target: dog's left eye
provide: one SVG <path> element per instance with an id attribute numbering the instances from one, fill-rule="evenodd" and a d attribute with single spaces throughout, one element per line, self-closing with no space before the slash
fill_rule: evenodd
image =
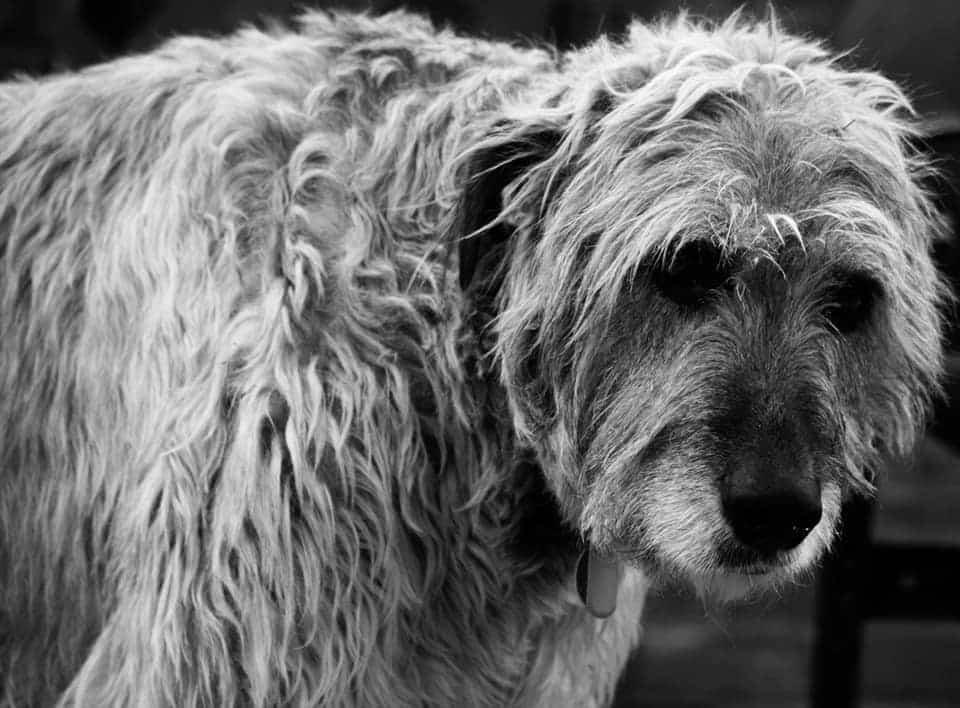
<path id="1" fill-rule="evenodd" d="M 882 294 L 882 286 L 872 276 L 862 273 L 844 273 L 837 281 L 830 290 L 825 301 L 822 311 L 827 322 L 838 334 L 847 334 L 856 330 L 869 318 Z"/>
<path id="2" fill-rule="evenodd" d="M 686 306 L 696 306 L 704 304 L 710 293 L 723 287 L 730 279 L 729 267 L 725 262 L 720 248 L 715 244 L 705 241 L 693 241 L 681 246 L 665 266 L 656 270 L 654 276 L 654 281 L 658 289 L 668 298 L 678 304 Z"/>

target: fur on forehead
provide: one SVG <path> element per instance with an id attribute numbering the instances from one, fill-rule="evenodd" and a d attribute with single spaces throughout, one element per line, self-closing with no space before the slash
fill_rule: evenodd
<path id="1" fill-rule="evenodd" d="M 512 223 L 520 237 L 517 246 L 523 278 L 568 285 L 551 289 L 556 303 L 540 301 L 546 311 L 560 311 L 565 298 L 610 311 L 638 266 L 650 257 L 668 258 L 678 244 L 690 239 L 710 239 L 727 249 L 751 249 L 770 259 L 791 240 L 802 249 L 817 241 L 834 259 L 852 261 L 878 274 L 906 272 L 910 254 L 926 250 L 941 225 L 920 182 L 931 170 L 922 155 L 909 147 L 918 130 L 909 101 L 895 85 L 877 73 L 845 71 L 820 44 L 783 33 L 774 20 L 756 24 L 735 16 L 716 28 L 684 18 L 653 26 L 634 24 L 624 42 L 601 41 L 564 57 L 560 72 L 542 83 L 543 100 L 530 103 L 529 96 L 503 107 L 506 118 L 486 144 L 530 144 L 529 136 L 553 130 L 557 137 L 553 151 L 507 187 L 498 220 Z M 894 298 L 909 297 L 892 283 Z"/>

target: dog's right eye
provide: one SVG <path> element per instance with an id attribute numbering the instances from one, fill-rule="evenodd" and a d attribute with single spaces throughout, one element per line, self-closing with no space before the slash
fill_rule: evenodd
<path id="1" fill-rule="evenodd" d="M 675 303 L 685 306 L 699 306 L 705 303 L 710 293 L 723 287 L 730 279 L 729 267 L 724 261 L 722 252 L 716 244 L 706 241 L 692 241 L 681 246 L 665 264 L 654 271 L 654 282 L 660 292 Z"/>
<path id="2" fill-rule="evenodd" d="M 883 288 L 877 280 L 868 274 L 860 273 L 845 273 L 837 277 L 837 281 L 830 290 L 823 308 L 823 314 L 827 322 L 837 333 L 842 335 L 854 332 L 869 319 L 883 293 Z"/>

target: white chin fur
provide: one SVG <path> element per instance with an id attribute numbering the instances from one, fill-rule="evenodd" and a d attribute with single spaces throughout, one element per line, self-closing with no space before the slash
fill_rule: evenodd
<path id="1" fill-rule="evenodd" d="M 713 553 L 702 553 L 703 549 L 684 548 L 685 553 L 666 555 L 666 567 L 674 569 L 671 575 L 680 576 L 705 600 L 724 603 L 753 597 L 782 585 L 813 569 L 818 561 L 831 545 L 840 513 L 841 501 L 840 487 L 835 483 L 826 483 L 823 488 L 821 496 L 822 514 L 821 520 L 799 546 L 781 555 L 776 561 L 765 565 L 743 569 L 721 566 L 713 557 Z M 698 562 L 691 564 L 683 561 L 691 557 L 696 558 Z"/>

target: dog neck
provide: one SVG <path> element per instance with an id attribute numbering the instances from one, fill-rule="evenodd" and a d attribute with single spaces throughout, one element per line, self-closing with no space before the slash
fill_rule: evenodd
<path id="1" fill-rule="evenodd" d="M 557 498 L 549 489 L 539 464 L 528 460 L 517 465 L 516 473 L 518 481 L 525 487 L 518 506 L 519 519 L 513 530 L 511 549 L 511 557 L 523 567 L 537 568 L 535 575 L 540 582 L 552 585 L 563 585 L 569 583 L 571 575 L 575 576 L 577 591 L 583 605 L 594 617 L 602 619 L 610 616 L 616 608 L 617 594 L 622 575 L 622 565 L 614 559 L 599 552 L 564 520 Z"/>
<path id="2" fill-rule="evenodd" d="M 512 560 L 520 566 L 534 570 L 530 577 L 545 585 L 555 585 L 567 583 L 575 572 L 577 560 L 585 548 L 579 533 L 563 519 L 559 504 L 554 494 L 549 489 L 540 465 L 528 457 L 516 463 L 514 473 L 516 482 L 520 490 L 517 500 L 509 550 Z"/>
<path id="3" fill-rule="evenodd" d="M 614 559 L 596 552 L 589 542 L 565 520 L 556 496 L 549 488 L 542 468 L 533 451 L 527 450 L 514 466 L 513 488 L 519 490 L 509 551 L 512 561 L 522 568 L 534 568 L 532 576 L 542 583 L 561 586 L 574 577 L 578 594 L 585 608 L 596 618 L 606 618 L 615 610 L 618 590 L 622 574 L 622 565 Z M 492 329 L 489 325 L 493 306 L 488 300 L 484 308 L 475 301 L 467 324 L 473 335 L 474 355 L 468 358 L 475 383 L 475 395 L 484 400 L 484 408 L 493 420 L 499 420 L 502 426 L 509 418 L 498 376 L 484 365 L 492 344 Z"/>

